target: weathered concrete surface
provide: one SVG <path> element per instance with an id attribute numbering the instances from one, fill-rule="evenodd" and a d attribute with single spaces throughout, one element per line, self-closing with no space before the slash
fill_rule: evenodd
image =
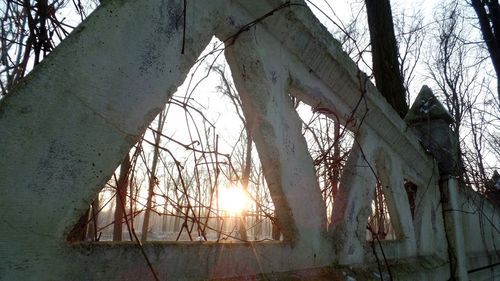
<path id="1" fill-rule="evenodd" d="M 326 233 L 326 211 L 315 174 L 312 159 L 308 152 L 306 142 L 302 133 L 300 117 L 294 109 L 289 96 L 289 79 L 287 63 L 288 57 L 280 44 L 265 32 L 258 29 L 241 35 L 235 43 L 226 49 L 226 56 L 231 68 L 235 84 L 242 99 L 243 109 L 259 153 L 266 178 L 276 210 L 284 226 L 282 230 L 286 240 L 303 240 L 307 237 L 307 242 L 319 241 L 320 236 Z M 320 244 L 312 248 L 321 248 L 325 246 Z"/>
<path id="2" fill-rule="evenodd" d="M 466 254 L 466 261 L 468 276 L 471 280 L 496 280 L 500 278 L 500 211 L 498 206 L 494 206 L 483 197 L 469 190 L 461 190 L 458 195 L 459 210 L 448 210 L 448 212 L 457 213 L 462 221 L 462 228 L 464 244 L 464 250 Z"/>
<path id="3" fill-rule="evenodd" d="M 125 154 L 162 107 L 166 100 L 181 82 L 200 53 L 209 42 L 223 12 L 218 4 L 223 1 L 210 1 L 210 5 L 194 5 L 188 10 L 185 54 L 181 55 L 183 28 L 176 19 L 182 16 L 182 1 L 108 1 L 94 13 L 20 84 L 12 95 L 2 99 L 0 106 L 0 257 L 0 280 L 72 280 L 63 277 L 79 264 L 65 242 L 66 234 L 112 173 Z"/>
<path id="4" fill-rule="evenodd" d="M 424 85 L 411 108 L 405 120 L 420 139 L 424 147 L 434 156 L 439 167 L 440 179 L 439 188 L 445 238 L 447 245 L 448 261 L 452 277 L 456 280 L 478 280 L 489 279 L 493 280 L 497 278 L 498 268 L 499 252 L 496 246 L 500 237 L 500 226 L 499 210 L 494 208 L 485 198 L 459 182 L 458 155 L 458 141 L 449 126 L 453 121 L 451 116 L 437 99 L 429 88 Z M 483 243 L 473 243 L 479 240 Z M 470 249 L 474 249 L 471 254 Z"/>
<path id="5" fill-rule="evenodd" d="M 395 241 L 383 241 L 375 250 L 380 258 L 383 250 L 388 260 L 382 261 L 385 277 L 390 266 L 394 280 L 446 280 L 450 276 L 448 252 L 439 191 L 437 166 L 403 122 L 305 6 L 304 1 L 294 1 L 294 5 L 284 6 L 254 25 L 247 25 L 286 2 L 281 0 L 189 1 L 185 27 L 181 25 L 183 1 L 179 0 L 107 1 L 18 87 L 14 94 L 1 101 L 0 109 L 0 280 L 152 280 L 152 276 L 136 244 L 91 244 L 67 245 L 64 237 L 111 174 L 130 147 L 181 82 L 201 51 L 214 34 L 225 40 L 228 59 L 244 104 L 244 112 L 253 132 L 286 241 L 265 243 L 145 243 L 144 249 L 161 280 L 193 280 L 235 278 L 253 279 L 314 280 L 325 278 L 324 270 L 330 271 L 332 278 L 348 279 L 350 272 L 360 280 L 377 279 L 377 261 L 364 233 L 377 174 L 388 188 L 384 191 L 399 239 Z M 288 92 L 315 108 L 325 109 L 335 114 L 356 132 L 356 143 L 343 176 L 331 232 L 325 232 L 325 209 L 297 117 L 288 98 Z M 466 247 L 468 271 L 496 263 L 498 212 L 485 202 L 481 211 L 462 216 L 464 240 L 484 237 L 483 242 L 475 241 Z M 413 221 L 402 183 L 405 177 L 418 185 L 415 216 Z M 471 272 L 470 278 L 489 278 L 496 270 Z M 459 192 L 457 202 L 465 202 L 469 197 Z M 184 34 L 185 53 L 181 54 Z M 486 225 L 484 217 L 494 222 Z"/>

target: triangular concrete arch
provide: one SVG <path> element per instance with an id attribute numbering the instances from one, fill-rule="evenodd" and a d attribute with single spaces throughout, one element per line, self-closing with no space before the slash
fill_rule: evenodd
<path id="1" fill-rule="evenodd" d="M 75 275 L 78 271 L 67 264 L 66 260 L 75 258 L 65 240 L 67 233 L 131 147 L 160 110 L 165 102 L 180 84 L 199 55 L 214 34 L 224 38 L 231 48 L 244 48 L 231 54 L 233 64 L 260 62 L 263 58 L 239 55 L 254 48 L 235 42 L 246 36 L 245 43 L 254 44 L 255 38 L 244 34 L 255 24 L 249 15 L 243 15 L 240 5 L 223 1 L 191 2 L 184 11 L 183 1 L 140 1 L 110 1 L 103 4 L 16 88 L 14 94 L 1 100 L 0 127 L 2 137 L 0 144 L 6 156 L 1 159 L 0 183 L 4 196 L 0 200 L 3 210 L 2 223 L 12 227 L 2 228 L 0 234 L 6 239 L 1 242 L 2 254 L 11 257 L 5 268 L 5 278 L 27 280 L 36 275 L 49 279 Z M 288 228 L 283 230 L 289 240 L 297 241 L 295 222 L 298 217 L 303 217 L 301 224 L 308 224 L 299 228 L 299 232 L 320 231 L 321 215 L 316 224 L 296 210 L 301 200 L 294 199 L 294 206 L 288 206 L 289 199 L 299 194 L 300 189 L 289 195 L 282 190 L 283 179 L 293 186 L 303 181 L 292 182 L 295 177 L 284 177 L 290 169 L 276 161 L 285 151 L 267 156 L 268 169 L 278 169 L 281 173 L 273 175 L 274 197 L 280 199 L 277 203 L 281 219 Z M 262 141 L 270 136 L 256 137 L 257 145 L 264 149 L 269 145 L 275 146 L 275 152 L 280 150 L 282 139 L 270 139 L 274 144 Z M 265 120 L 266 111 L 247 108 L 247 114 L 262 115 Z M 29 270 L 12 270 L 11 266 L 23 263 L 29 264 Z M 305 149 L 297 149 L 299 158 L 283 163 L 296 163 L 303 158 Z M 254 91 L 248 83 L 252 80 L 240 79 L 239 86 Z M 310 176 L 303 177 L 314 184 L 314 172 L 311 164 L 309 170 Z M 252 70 L 256 79 L 266 71 L 259 68 Z M 269 118 L 266 130 L 273 129 L 275 120 Z M 318 189 L 310 195 L 321 201 Z M 300 139 L 300 126 L 292 133 Z M 74 261 L 73 266 L 83 262 L 81 258 Z M 6 245 L 16 240 L 16 247 Z M 228 13 L 236 15 L 233 19 Z M 45 260 L 38 263 L 33 260 Z"/>

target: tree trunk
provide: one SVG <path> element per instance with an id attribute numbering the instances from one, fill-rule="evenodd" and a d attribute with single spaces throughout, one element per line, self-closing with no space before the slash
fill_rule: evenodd
<path id="1" fill-rule="evenodd" d="M 91 241 L 98 241 L 99 237 L 98 228 L 98 220 L 100 204 L 99 203 L 99 194 L 96 199 L 92 202 L 91 207 L 91 217 L 88 228 L 89 230 L 87 236 L 88 234 L 88 240 Z"/>
<path id="2" fill-rule="evenodd" d="M 248 188 L 249 179 L 251 171 L 251 164 L 252 142 L 252 138 L 250 130 L 246 129 L 247 140 L 246 141 L 245 162 L 242 175 L 242 187 L 244 192 L 247 192 Z M 240 238 L 245 241 L 248 241 L 246 226 L 246 216 L 247 210 L 243 210 L 239 223 L 239 230 Z"/>
<path id="3" fill-rule="evenodd" d="M 500 101 L 500 8 L 498 0 L 472 0 L 471 4 L 477 15 L 482 35 L 487 47 L 494 68 L 497 76 L 497 92 L 499 103 Z"/>
<path id="4" fill-rule="evenodd" d="M 120 174 L 119 178 L 117 182 L 117 191 L 115 200 L 116 200 L 114 217 L 113 236 L 113 241 L 122 241 L 122 226 L 125 214 L 125 210 L 126 196 L 128 184 L 128 177 L 131 164 L 130 161 L 130 157 L 128 152 L 121 164 L 120 170 Z"/>
<path id="5" fill-rule="evenodd" d="M 271 220 L 272 226 L 272 239 L 275 240 L 280 240 L 281 234 L 281 232 L 278 224 L 275 218 Z"/>
<path id="6" fill-rule="evenodd" d="M 391 8 L 389 0 L 365 0 L 372 50 L 373 72 L 377 88 L 399 115 L 404 118 L 408 110 L 408 105 L 406 104 L 404 83 L 399 69 L 398 52 L 394 31 Z"/>
<path id="7" fill-rule="evenodd" d="M 72 243 L 81 241 L 85 241 L 86 236 L 87 232 L 88 220 L 90 208 L 85 211 L 85 212 L 79 219 L 75 226 L 73 228 L 68 235 L 67 240 L 68 242 Z"/>
<path id="8" fill-rule="evenodd" d="M 332 202 L 334 202 L 337 195 L 339 183 L 339 179 L 341 170 L 341 160 L 340 145 L 341 141 L 340 128 L 340 123 L 337 119 L 334 123 L 334 145 L 333 150 L 334 148 L 333 159 L 333 165 L 329 165 L 331 168 L 332 177 L 331 180 L 331 190 Z M 331 219 L 334 216 L 333 205 L 331 211 Z"/>
<path id="9" fill-rule="evenodd" d="M 149 180 L 149 185 L 148 194 L 145 213 L 142 228 L 142 232 L 141 241 L 144 242 L 146 241 L 148 236 L 149 226 L 152 204 L 152 200 L 154 193 L 154 189 L 157 184 L 156 170 L 157 168 L 159 156 L 160 151 L 159 148 L 161 137 L 160 133 L 162 132 L 166 114 L 163 110 L 159 115 L 158 121 L 157 132 L 155 133 L 154 152 L 153 156 L 152 165 L 149 171 L 150 175 Z"/>

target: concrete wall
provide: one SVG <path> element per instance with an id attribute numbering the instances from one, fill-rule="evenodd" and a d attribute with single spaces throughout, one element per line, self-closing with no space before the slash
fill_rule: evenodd
<path id="1" fill-rule="evenodd" d="M 471 280 L 500 280 L 500 211 L 498 206 L 494 206 L 486 199 L 470 190 L 461 190 L 458 194 L 458 208 L 448 211 L 460 214 L 462 225 L 461 229 L 464 237 L 464 250 L 466 254 L 466 266 Z"/>
<path id="2" fill-rule="evenodd" d="M 0 280 L 154 280 L 144 258 L 145 254 L 161 280 L 195 280 L 240 277 L 291 280 L 353 280 L 379 280 L 378 263 L 382 266 L 384 276 L 391 275 L 396 280 L 448 280 L 450 271 L 437 166 L 403 122 L 301 1 L 291 6 L 284 6 L 254 25 L 248 25 L 285 2 L 277 0 L 241 1 L 189 1 L 185 27 L 179 24 L 184 1 L 176 0 L 106 1 L 18 86 L 14 93 L 0 102 Z M 252 131 L 285 238 L 284 242 L 240 243 L 144 243 L 143 250 L 134 243 L 67 244 L 65 236 L 130 148 L 185 77 L 189 68 L 214 34 L 226 42 L 226 55 L 243 103 L 244 113 Z M 290 103 L 288 92 L 316 109 L 327 110 L 337 115 L 356 135 L 357 143 L 350 155 L 335 205 L 333 223 L 327 232 L 326 212 L 297 115 Z M 366 240 L 365 230 L 376 181 L 375 175 L 383 177 L 386 184 L 384 191 L 398 239 L 375 244 Z M 492 264 L 497 238 L 492 227 L 485 229 L 485 242 L 478 241 L 466 246 L 468 267 L 482 266 L 486 260 Z M 409 204 L 403 185 L 403 179 L 409 179 L 418 186 L 415 218 L 411 216 Z M 464 239 L 475 240 L 478 221 L 472 216 L 463 216 Z M 489 206 L 483 208 L 498 226 L 498 213 Z"/>

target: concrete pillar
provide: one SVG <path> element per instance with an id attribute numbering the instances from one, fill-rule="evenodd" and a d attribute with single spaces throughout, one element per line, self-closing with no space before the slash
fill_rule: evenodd
<path id="1" fill-rule="evenodd" d="M 286 240 L 303 245 L 308 244 L 308 251 L 314 252 L 310 256 L 317 256 L 321 246 L 317 243 L 326 231 L 326 210 L 314 169 L 312 159 L 308 151 L 305 139 L 302 132 L 300 119 L 291 102 L 288 90 L 289 80 L 289 72 L 287 68 L 290 58 L 284 53 L 283 48 L 274 38 L 257 28 L 239 36 L 237 41 L 226 48 L 226 57 L 231 67 L 235 84 L 241 97 L 243 110 L 249 129 L 252 133 L 262 163 L 263 169 L 278 217 L 281 230 Z"/>
<path id="2" fill-rule="evenodd" d="M 355 144 L 350 153 L 342 175 L 337 196 L 334 203 L 332 222 L 332 226 L 333 234 L 336 239 L 334 243 L 339 253 L 338 262 L 345 265 L 350 264 L 359 264 L 364 262 L 364 258 L 365 252 L 363 248 L 366 240 L 366 231 L 367 221 L 371 211 L 371 203 L 376 184 L 376 179 L 373 173 L 367 165 L 366 161 L 370 161 L 377 146 L 378 142 L 370 142 L 369 140 L 375 137 L 369 130 L 362 130 L 356 137 L 359 145 Z"/>
<path id="3" fill-rule="evenodd" d="M 434 157 L 438 164 L 440 175 L 440 188 L 444 225 L 448 247 L 448 253 L 451 279 L 463 281 L 468 280 L 464 237 L 463 233 L 462 216 L 459 211 L 458 200 L 458 189 L 459 187 L 457 178 L 458 170 L 458 141 L 448 126 L 454 121 L 449 113 L 437 99 L 432 92 L 430 88 L 424 85 L 407 115 L 405 119 L 408 125 L 420 140 L 422 144 Z"/>
<path id="4" fill-rule="evenodd" d="M 441 175 L 440 187 L 443 215 L 448 246 L 448 250 L 451 273 L 455 280 L 469 280 L 468 276 L 467 267 L 465 245 L 462 214 L 459 210 L 461 209 L 458 202 L 458 190 L 459 186 L 456 177 L 452 176 L 445 176 Z"/>

